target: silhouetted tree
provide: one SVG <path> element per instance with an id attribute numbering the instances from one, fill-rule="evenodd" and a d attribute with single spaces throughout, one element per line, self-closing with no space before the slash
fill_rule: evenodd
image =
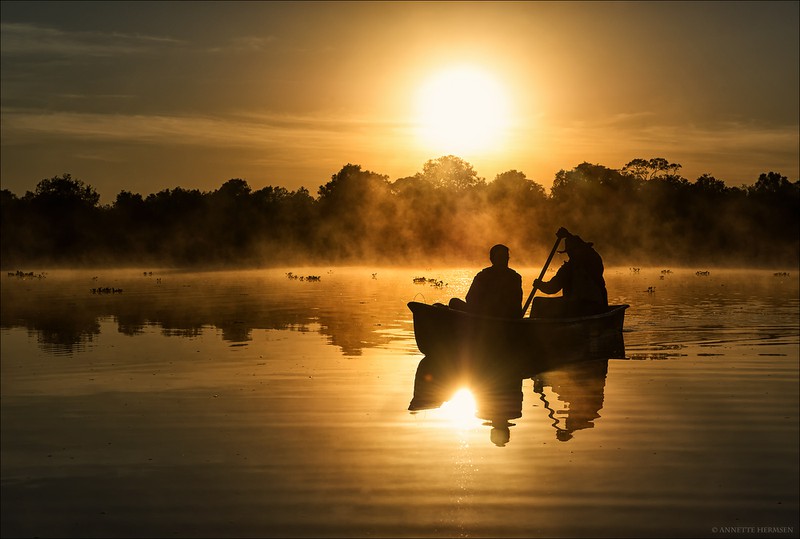
<path id="1" fill-rule="evenodd" d="M 497 174 L 495 178 L 488 186 L 488 199 L 490 202 L 499 201 L 514 201 L 521 205 L 538 205 L 543 203 L 546 199 L 546 193 L 544 187 L 538 183 L 527 178 L 524 173 L 516 170 L 511 170 Z"/>
<path id="2" fill-rule="evenodd" d="M 798 211 L 800 207 L 800 181 L 789 182 L 787 178 L 779 173 L 771 171 L 759 175 L 758 180 L 751 186 L 747 188 L 747 204 L 743 214 L 751 223 L 751 235 L 757 248 L 758 256 L 769 260 L 774 259 L 776 252 L 781 252 L 793 248 L 796 253 L 799 249 L 800 226 L 798 222 Z"/>
<path id="3" fill-rule="evenodd" d="M 94 188 L 86 184 L 81 180 L 72 178 L 71 174 L 66 173 L 61 176 L 41 180 L 37 185 L 34 194 L 34 198 L 38 204 L 49 204 L 60 207 L 77 207 L 92 208 L 97 206 L 100 197 Z"/>
<path id="4" fill-rule="evenodd" d="M 423 170 L 420 175 L 420 178 L 428 182 L 436 189 L 443 189 L 457 191 L 462 191 L 468 189 L 485 185 L 485 179 L 478 176 L 472 165 L 460 158 L 452 155 L 448 155 L 439 158 L 427 161 L 423 166 Z"/>
<path id="5" fill-rule="evenodd" d="M 313 252 L 315 230 L 318 220 L 316 213 L 316 202 L 304 186 L 295 191 L 290 191 L 282 187 L 267 186 L 255 192 L 251 195 L 258 218 L 253 225 L 257 232 L 257 251 L 253 253 L 262 259 L 268 257 L 270 253 L 279 255 L 282 259 L 299 254 L 304 255 Z"/>
<path id="6" fill-rule="evenodd" d="M 29 204 L 30 218 L 28 225 L 37 239 L 36 245 L 31 245 L 32 251 L 64 260 L 79 261 L 98 247 L 98 236 L 100 232 L 98 204 L 100 195 L 92 187 L 66 173 L 62 175 L 40 180 L 33 193 L 27 193 L 25 199 Z"/>
<path id="7" fill-rule="evenodd" d="M 325 184 L 319 187 L 320 226 L 318 230 L 319 250 L 337 259 L 352 257 L 361 257 L 372 253 L 372 249 L 379 245 L 379 241 L 386 231 L 383 226 L 391 217 L 392 205 L 389 198 L 391 193 L 388 176 L 361 169 L 361 166 L 348 163 Z"/>
<path id="8" fill-rule="evenodd" d="M 210 250 L 201 233 L 206 228 L 207 222 L 206 206 L 203 193 L 196 189 L 185 189 L 177 187 L 148 195 L 145 199 L 148 227 L 148 242 L 153 253 L 162 260 L 170 260 L 176 263 L 186 263 L 195 264 L 207 262 Z"/>
<path id="9" fill-rule="evenodd" d="M 109 262 L 124 264 L 236 264 L 288 262 L 306 256 L 316 262 L 407 261 L 484 263 L 486 247 L 499 241 L 510 245 L 518 261 L 527 254 L 547 252 L 556 226 L 566 226 L 598 246 L 607 262 L 655 263 L 797 264 L 800 259 L 800 183 L 775 172 L 762 173 L 754 184 L 736 189 L 707 173 L 690 182 L 678 174 L 680 167 L 661 158 L 633 160 L 620 170 L 586 162 L 556 174 L 550 194 L 518 170 L 505 171 L 486 184 L 466 161 L 452 155 L 425 162 L 422 172 L 390 182 L 387 176 L 348 163 L 320 188 L 316 199 L 304 187 L 294 191 L 272 186 L 253 191 L 244 179 L 233 178 L 211 192 L 176 187 L 145 196 L 121 190 L 112 205 L 100 206 L 96 190 L 67 174 L 43 180 L 21 198 L 7 190 L 0 191 L 0 253 L 3 265 Z"/>
<path id="10" fill-rule="evenodd" d="M 106 232 L 106 250 L 120 261 L 128 263 L 143 262 L 148 258 L 146 254 L 149 250 L 148 237 L 154 235 L 150 231 L 151 224 L 148 220 L 147 207 L 142 195 L 124 190 L 119 192 L 106 217 L 107 223 L 105 227 Z"/>
<path id="11" fill-rule="evenodd" d="M 258 218 L 251 196 L 251 188 L 244 179 L 235 178 L 227 181 L 217 190 L 205 196 L 206 215 L 204 224 L 205 240 L 215 247 L 212 252 L 218 260 L 237 260 L 241 261 L 247 257 L 256 233 L 255 225 Z"/>
<path id="12" fill-rule="evenodd" d="M 660 178 L 675 177 L 682 166 L 676 163 L 671 163 L 664 158 L 658 157 L 647 160 L 640 158 L 634 159 L 628 163 L 622 168 L 621 172 L 635 177 L 641 180 L 650 180 Z"/>
<path id="13" fill-rule="evenodd" d="M 507 237 L 506 242 L 518 246 L 524 246 L 526 251 L 552 235 L 547 196 L 544 187 L 535 181 L 528 179 L 524 173 L 516 170 L 510 170 L 499 174 L 487 185 L 484 205 L 499 229 Z M 522 253 L 516 251 L 515 258 L 519 259 Z"/>
<path id="14" fill-rule="evenodd" d="M 797 196 L 797 190 L 798 182 L 790 183 L 787 178 L 779 173 L 773 171 L 766 173 L 761 173 L 758 179 L 752 187 L 747 191 L 753 196 L 766 196 L 787 197 L 791 198 Z"/>
<path id="15" fill-rule="evenodd" d="M 557 203 L 594 203 L 611 197 L 629 196 L 637 189 L 641 182 L 636 177 L 601 165 L 584 162 L 570 171 L 561 170 L 556 174 L 551 191 L 551 196 Z"/>
<path id="16" fill-rule="evenodd" d="M 723 195 L 729 191 L 729 190 L 724 181 L 716 179 L 714 176 L 706 173 L 697 178 L 694 183 L 693 188 L 699 196 L 715 198 Z"/>

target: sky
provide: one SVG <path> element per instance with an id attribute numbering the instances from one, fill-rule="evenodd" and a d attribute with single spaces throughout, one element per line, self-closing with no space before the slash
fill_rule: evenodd
<path id="1" fill-rule="evenodd" d="M 420 172 L 425 161 L 452 154 L 468 161 L 487 181 L 504 171 L 517 170 L 549 189 L 556 173 L 587 162 L 620 169 L 632 159 L 660 157 L 682 165 L 681 174 L 691 181 L 708 173 L 732 186 L 752 185 L 762 172 L 777 171 L 795 182 L 800 172 L 800 2 L 501 2 L 4 2 L 0 3 L 0 186 L 22 196 L 42 179 L 68 173 L 98 189 L 102 203 L 111 203 L 122 189 L 144 195 L 179 186 L 210 192 L 231 178 L 244 178 L 254 190 L 270 185 L 295 190 L 303 185 L 313 194 L 348 162 L 387 176 L 391 181 Z"/>

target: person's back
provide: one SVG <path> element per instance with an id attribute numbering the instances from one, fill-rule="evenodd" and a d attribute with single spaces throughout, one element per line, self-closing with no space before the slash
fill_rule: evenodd
<path id="1" fill-rule="evenodd" d="M 579 304 L 597 305 L 603 307 L 607 306 L 607 292 L 605 287 L 603 262 L 599 254 L 588 244 L 584 244 L 579 248 L 573 249 L 569 261 L 565 264 L 570 266 L 571 276 L 564 281 L 564 295 L 567 300 Z"/>
<path id="2" fill-rule="evenodd" d="M 466 296 L 466 300 L 469 311 L 488 316 L 507 318 L 519 318 L 521 313 L 522 285 L 521 276 L 511 268 L 493 265 L 482 270 L 477 274 Z"/>
<path id="3" fill-rule="evenodd" d="M 493 265 L 482 270 L 476 275 L 466 296 L 466 302 L 454 297 L 450 302 L 449 307 L 487 316 L 506 318 L 521 318 L 522 288 L 522 278 L 517 272 L 508 267 L 509 256 L 509 250 L 506 246 L 499 244 L 492 247 L 490 251 L 490 260 Z"/>

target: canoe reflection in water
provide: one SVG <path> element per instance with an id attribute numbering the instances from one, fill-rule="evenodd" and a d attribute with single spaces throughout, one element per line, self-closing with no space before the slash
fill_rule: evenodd
<path id="1" fill-rule="evenodd" d="M 592 427 L 602 405 L 609 358 L 625 358 L 623 334 L 624 315 L 628 304 L 611 305 L 604 312 L 580 317 L 562 317 L 551 309 L 554 304 L 546 298 L 535 298 L 530 319 L 504 319 L 481 316 L 452 309 L 445 306 L 411 302 L 407 305 L 413 314 L 415 337 L 419 350 L 426 356 L 420 361 L 415 378 L 414 395 L 409 408 L 412 412 L 439 407 L 462 387 L 471 388 L 478 406 L 477 416 L 492 426 L 491 440 L 498 446 L 506 445 L 510 438 L 511 420 L 522 416 L 522 381 L 531 377 L 534 389 L 552 419 L 558 441 L 568 441 L 576 430 Z M 557 400 L 562 402 L 558 410 L 552 409 Z M 548 396 L 545 388 L 550 388 L 556 397 Z"/>
<path id="2" fill-rule="evenodd" d="M 408 409 L 413 412 L 438 408 L 453 397 L 459 389 L 468 388 L 474 397 L 476 405 L 475 416 L 486 421 L 484 424 L 492 427 L 491 438 L 494 443 L 501 446 L 508 442 L 510 434 L 509 428 L 514 425 L 509 421 L 521 417 L 523 396 L 522 389 L 523 379 L 515 369 L 480 368 L 475 365 L 468 366 L 444 357 L 426 356 L 419 363 L 415 377 L 413 398 Z"/>
<path id="3" fill-rule="evenodd" d="M 490 439 L 496 446 L 505 446 L 510 440 L 510 428 L 515 425 L 511 421 L 522 417 L 523 382 L 527 377 L 533 380 L 533 389 L 552 422 L 556 439 L 563 442 L 570 440 L 576 431 L 593 427 L 603 405 L 605 385 L 609 358 L 624 358 L 624 344 L 621 333 L 615 343 L 603 353 L 587 354 L 585 350 L 579 350 L 580 356 L 566 353 L 559 358 L 541 358 L 534 369 L 518 363 L 501 361 L 497 358 L 482 359 L 447 356 L 426 356 L 419 362 L 414 381 L 414 394 L 408 409 L 413 412 L 439 408 L 461 388 L 469 388 L 477 402 L 476 417 L 485 420 L 484 425 L 491 426 Z"/>

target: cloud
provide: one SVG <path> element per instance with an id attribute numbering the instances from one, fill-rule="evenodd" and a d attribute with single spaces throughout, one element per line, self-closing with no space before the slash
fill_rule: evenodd
<path id="1" fill-rule="evenodd" d="M 213 53 L 223 53 L 232 52 L 236 53 L 243 52 L 261 52 L 268 50 L 269 46 L 277 41 L 276 36 L 243 36 L 232 38 L 227 45 L 210 47 L 207 51 Z"/>
<path id="2" fill-rule="evenodd" d="M 46 138 L 59 140 L 78 139 L 125 143 L 187 145 L 248 148 L 273 147 L 313 148 L 316 152 L 322 149 L 349 148 L 354 141 L 368 142 L 373 137 L 398 137 L 404 126 L 385 122 L 374 122 L 330 117 L 275 115 L 266 114 L 228 117 L 161 115 L 132 115 L 74 112 L 58 112 L 50 113 L 32 110 L 2 109 L 2 131 L 4 145 L 28 143 Z"/>
<path id="3" fill-rule="evenodd" d="M 167 45 L 171 46 L 184 44 L 179 40 L 166 37 L 160 37 L 135 34 L 111 33 L 95 31 L 87 32 L 69 32 L 55 28 L 24 23 L 5 23 L 0 23 L 0 53 L 4 57 L 19 56 L 80 57 L 106 57 L 135 54 L 152 53 Z"/>

